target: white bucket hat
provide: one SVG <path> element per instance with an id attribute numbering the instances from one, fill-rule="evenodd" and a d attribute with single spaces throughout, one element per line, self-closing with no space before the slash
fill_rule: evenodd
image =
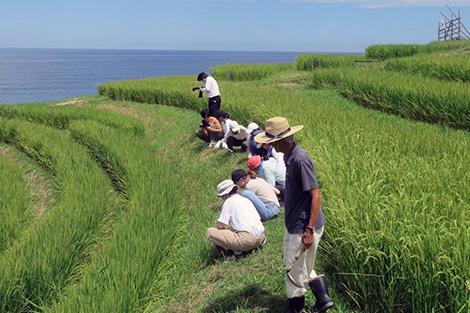
<path id="1" fill-rule="evenodd" d="M 259 134 L 255 137 L 255 141 L 262 144 L 265 143 L 271 143 L 288 137 L 303 129 L 304 125 L 294 126 L 290 127 L 286 118 L 282 117 L 274 117 L 267 120 L 265 127 L 265 132 Z"/>
<path id="2" fill-rule="evenodd" d="M 234 121 L 231 121 L 230 126 L 230 130 L 233 132 L 238 132 L 240 129 L 240 124 L 239 126 L 238 122 Z"/>
<path id="3" fill-rule="evenodd" d="M 231 192 L 234 187 L 236 186 L 232 180 L 228 179 L 223 181 L 217 185 L 217 196 L 219 196 L 219 197 L 227 194 Z"/>
<path id="4" fill-rule="evenodd" d="M 249 124 L 248 123 L 247 130 L 250 135 L 254 130 L 255 130 L 259 128 L 259 125 L 253 122 Z"/>

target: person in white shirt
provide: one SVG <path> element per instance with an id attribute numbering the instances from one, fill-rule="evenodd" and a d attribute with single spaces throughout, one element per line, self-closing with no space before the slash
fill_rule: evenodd
<path id="1" fill-rule="evenodd" d="M 237 193 L 237 187 L 232 180 L 223 180 L 217 187 L 217 195 L 222 198 L 224 202 L 222 208 L 220 215 L 217 221 L 217 227 L 212 227 L 207 230 L 207 234 L 208 240 L 212 242 L 215 246 L 238 253 L 250 251 L 264 244 L 265 240 L 265 230 L 258 213 L 251 201 Z M 225 229 L 228 225 L 232 229 Z"/>
<path id="2" fill-rule="evenodd" d="M 239 151 L 243 152 L 247 151 L 248 147 L 248 142 L 250 135 L 245 127 L 241 126 L 235 121 L 232 120 L 230 123 L 229 129 L 227 133 L 225 133 L 224 138 L 217 143 L 222 145 L 226 144 L 228 149 L 232 151 L 234 147 L 239 147 L 242 149 Z"/>
<path id="3" fill-rule="evenodd" d="M 219 111 L 215 116 L 219 122 L 221 124 L 224 135 L 229 131 L 231 122 L 232 122 L 228 113 L 224 111 Z"/>
<path id="4" fill-rule="evenodd" d="M 264 221 L 275 218 L 279 214 L 280 208 L 280 204 L 277 195 L 280 192 L 261 178 L 252 179 L 243 169 L 238 169 L 233 171 L 231 177 L 233 182 L 239 187 L 244 189 L 242 195 L 251 201 L 257 210 L 261 218 L 261 221 Z"/>
<path id="5" fill-rule="evenodd" d="M 220 111 L 221 104 L 221 100 L 219 88 L 217 81 L 211 76 L 203 72 L 202 72 L 197 75 L 197 80 L 203 82 L 203 86 L 201 88 L 197 87 L 193 88 L 193 90 L 200 90 L 201 92 L 205 92 L 208 99 L 208 104 L 209 116 L 215 117 L 218 111 Z"/>

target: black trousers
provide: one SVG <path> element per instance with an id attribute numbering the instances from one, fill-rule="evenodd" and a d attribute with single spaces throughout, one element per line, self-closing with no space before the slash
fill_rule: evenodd
<path id="1" fill-rule="evenodd" d="M 208 99 L 208 104 L 209 116 L 214 116 L 215 118 L 215 114 L 219 111 L 220 111 L 221 103 L 221 98 L 220 96 L 216 96 Z"/>
<path id="2" fill-rule="evenodd" d="M 233 137 L 228 137 L 226 142 L 229 149 L 232 150 L 233 150 L 234 147 L 241 147 L 241 151 L 244 152 L 247 150 L 248 146 L 247 141 L 241 140 L 239 140 Z"/>
<path id="3" fill-rule="evenodd" d="M 203 131 L 201 128 L 196 134 L 197 137 L 205 142 L 216 141 L 220 140 L 224 137 L 222 132 L 217 133 L 215 132 L 211 132 Z"/>

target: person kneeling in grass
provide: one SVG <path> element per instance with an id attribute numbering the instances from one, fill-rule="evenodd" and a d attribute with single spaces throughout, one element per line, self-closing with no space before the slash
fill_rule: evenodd
<path id="1" fill-rule="evenodd" d="M 216 228 L 212 227 L 207 230 L 207 238 L 217 247 L 234 251 L 235 256 L 239 255 L 243 252 L 247 252 L 259 247 L 265 242 L 264 227 L 256 210 L 251 201 L 237 193 L 237 187 L 232 180 L 223 180 L 217 187 L 218 192 L 217 195 L 222 198 L 224 202 L 222 208 L 221 213 L 218 219 Z M 229 225 L 231 230 L 225 228 Z"/>
<path id="2" fill-rule="evenodd" d="M 240 147 L 240 151 L 243 152 L 247 151 L 248 145 L 248 140 L 250 135 L 245 127 L 240 125 L 235 121 L 232 120 L 229 129 L 227 133 L 225 133 L 224 138 L 219 141 L 214 148 L 218 148 L 221 144 L 223 148 L 226 146 L 228 150 L 233 151 L 233 147 Z"/>
<path id="3" fill-rule="evenodd" d="M 276 159 L 272 157 L 265 159 L 258 155 L 256 155 L 249 158 L 247 162 L 248 171 L 249 175 L 253 178 L 258 177 L 263 179 L 267 182 L 272 186 L 279 190 L 281 194 L 277 196 L 283 200 L 284 187 L 285 189 L 286 170 L 285 164 L 283 159 Z"/>
<path id="4" fill-rule="evenodd" d="M 209 146 L 215 145 L 216 141 L 217 141 L 223 138 L 222 128 L 219 122 L 215 117 L 209 116 L 209 112 L 206 108 L 200 112 L 202 119 L 199 130 L 196 134 L 198 138 L 206 142 L 210 142 Z"/>
<path id="5" fill-rule="evenodd" d="M 244 189 L 242 195 L 251 201 L 260 215 L 262 221 L 265 221 L 274 218 L 279 214 L 280 206 L 277 196 L 280 192 L 261 178 L 252 178 L 242 169 L 236 169 L 231 176 L 233 182 L 239 187 Z"/>

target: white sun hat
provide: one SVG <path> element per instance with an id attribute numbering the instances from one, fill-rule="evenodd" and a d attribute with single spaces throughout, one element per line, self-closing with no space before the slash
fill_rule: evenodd
<path id="1" fill-rule="evenodd" d="M 230 179 L 228 179 L 223 181 L 217 185 L 217 196 L 219 196 L 219 197 L 227 194 L 231 192 L 234 187 L 236 186 L 232 180 Z"/>
<path id="2" fill-rule="evenodd" d="M 231 131 L 236 133 L 237 132 L 240 130 L 240 124 L 239 126 L 238 122 L 234 121 L 231 121 L 230 125 L 230 129 Z"/>
<path id="3" fill-rule="evenodd" d="M 255 130 L 259 128 L 259 125 L 253 122 L 249 124 L 248 123 L 247 130 L 250 135 L 254 130 Z"/>

